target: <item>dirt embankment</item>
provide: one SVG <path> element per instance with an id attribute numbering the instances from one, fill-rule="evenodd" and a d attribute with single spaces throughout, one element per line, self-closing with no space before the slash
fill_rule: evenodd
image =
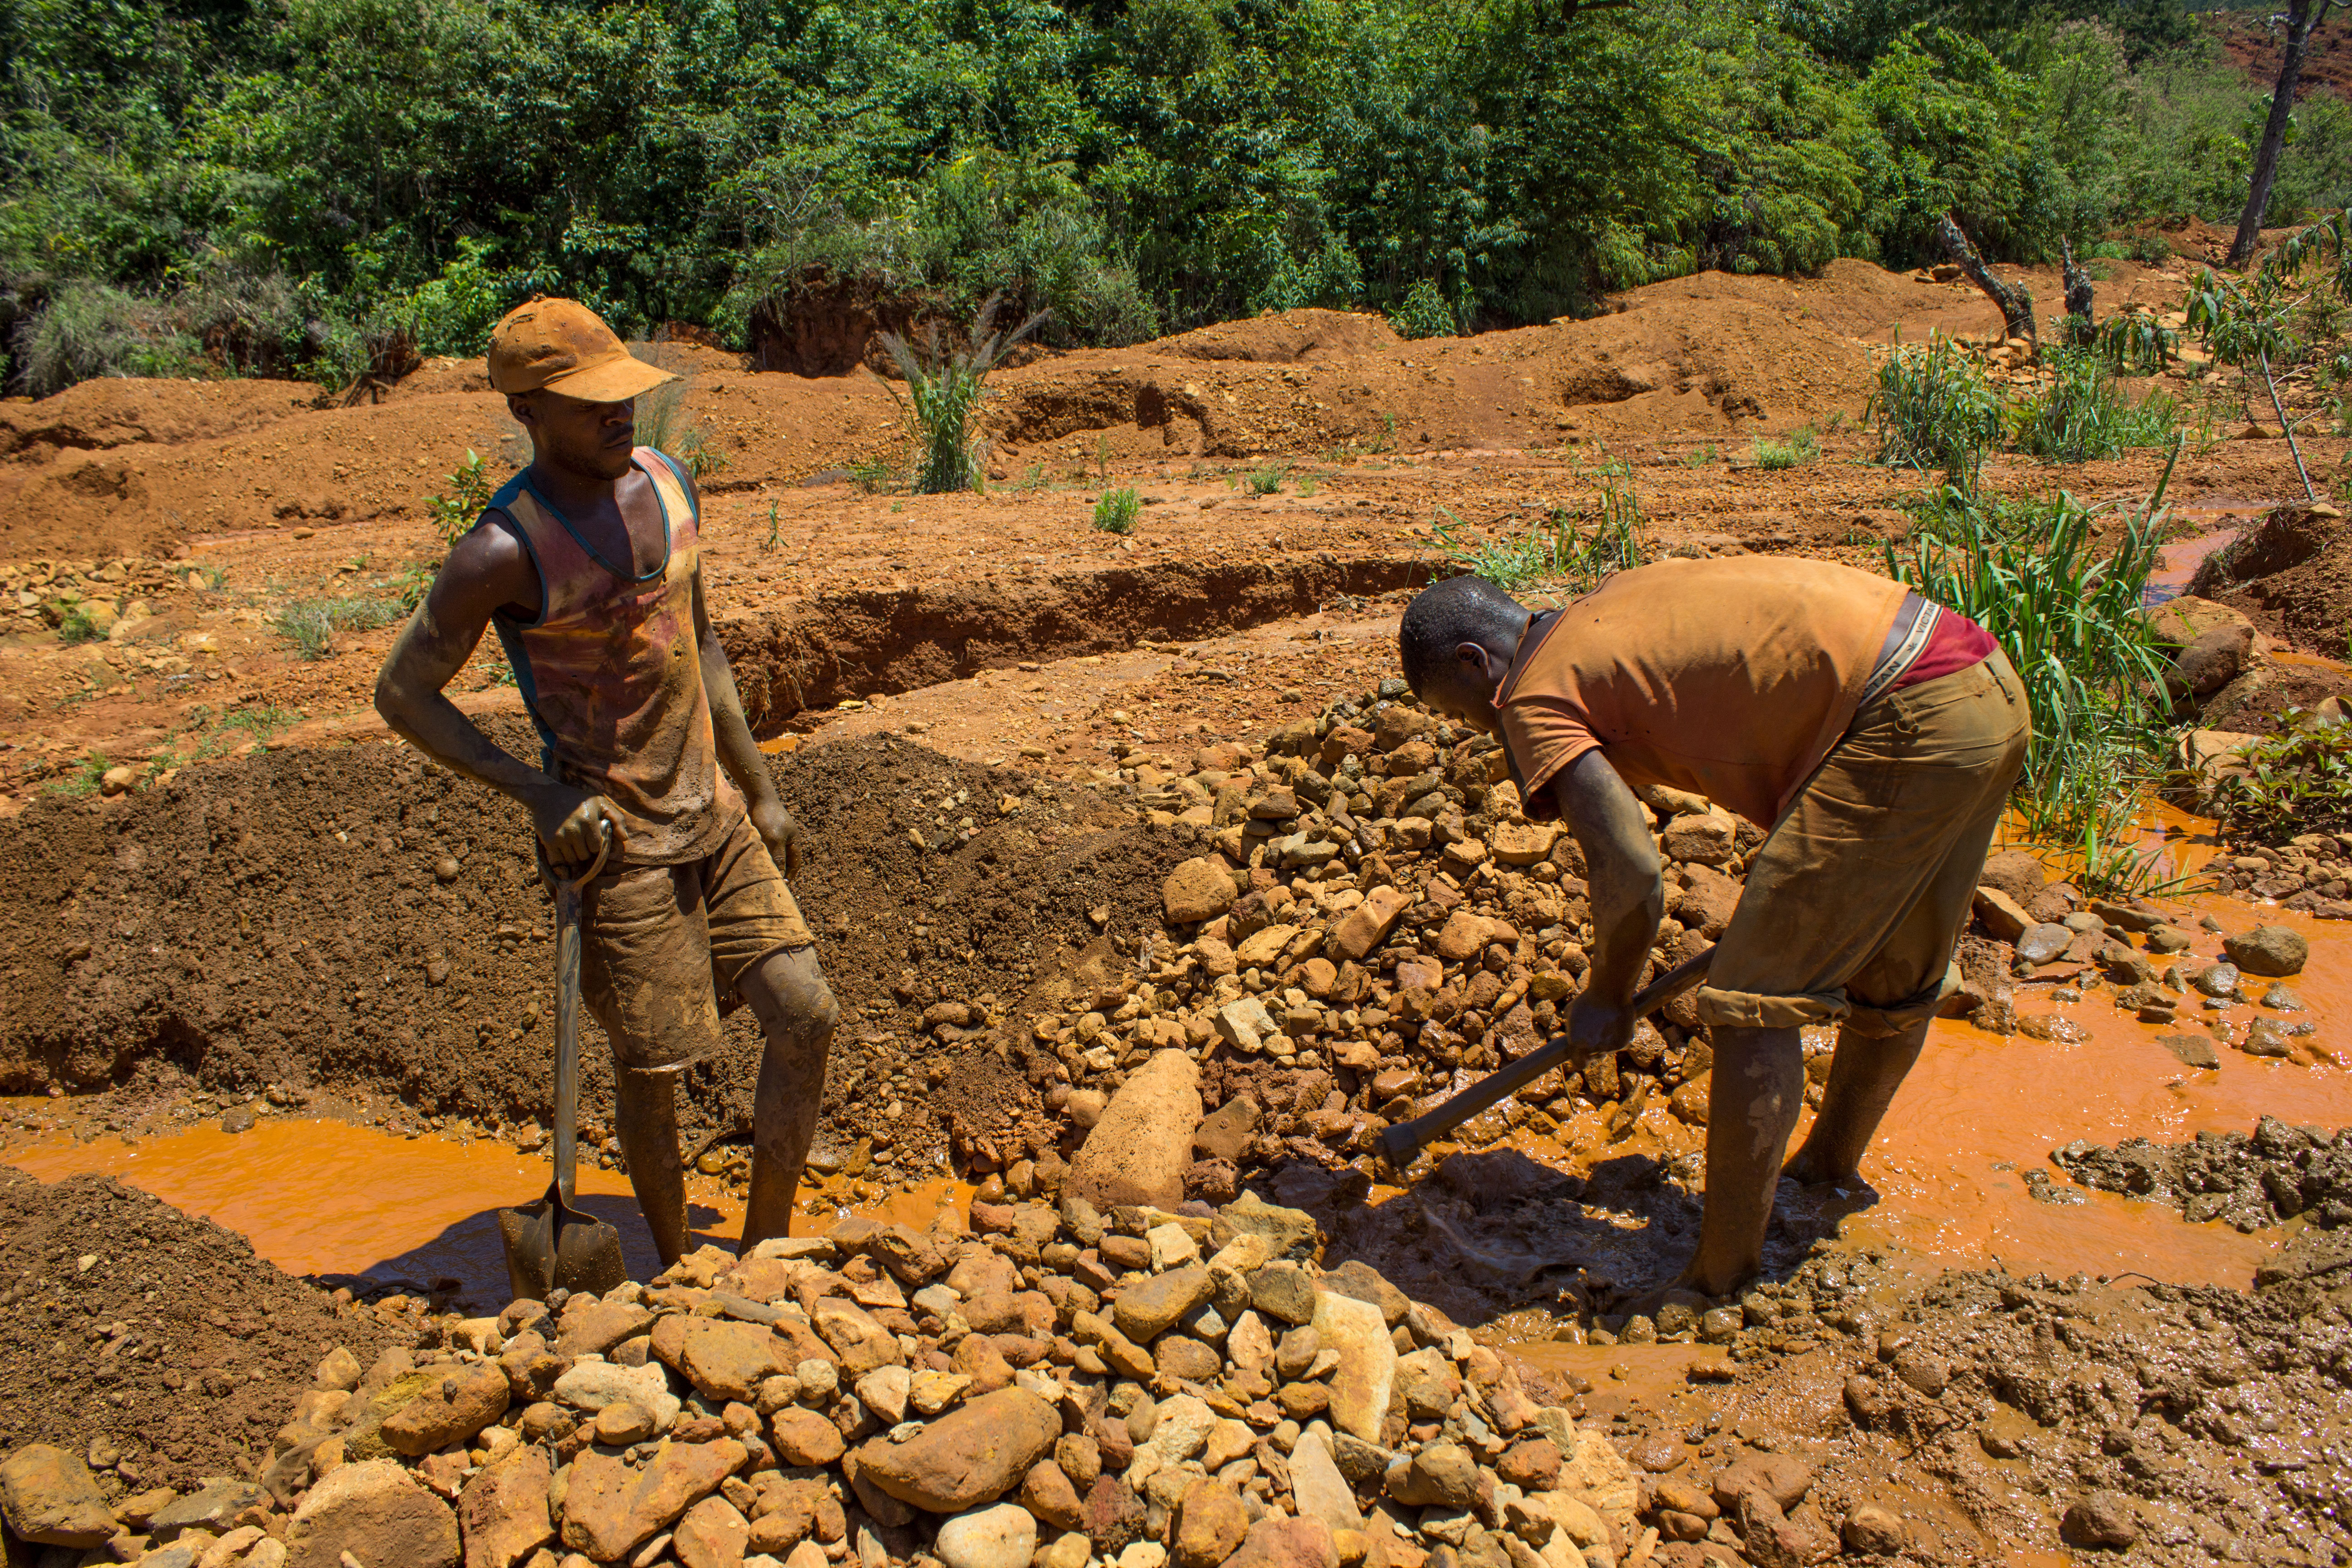
<path id="1" fill-rule="evenodd" d="M 109 1467 L 127 1492 L 163 1485 L 188 1490 L 203 1477 L 243 1473 L 251 1456 L 265 1453 L 322 1358 L 341 1345 L 365 1365 L 390 1338 L 375 1316 L 279 1272 L 239 1237 L 106 1177 L 81 1176 L 47 1185 L 5 1166 L 0 1170 L 0 1453 L 41 1441 L 89 1455 L 96 1438 L 121 1459 Z"/>
<path id="2" fill-rule="evenodd" d="M 2280 638 L 2300 651 L 2338 659 L 2352 647 L 2352 531 L 2334 507 L 2283 506 L 2268 513 L 2229 545 L 2208 557 L 2190 584 L 2190 593 L 2231 605 L 2247 616 L 2263 631 Z"/>
<path id="3" fill-rule="evenodd" d="M 1399 553 L 1344 557 L 1327 550 L 1311 557 L 1223 563 L 1179 562 L 1057 574 L 1042 581 L 1010 584 L 984 579 L 954 585 L 832 593 L 781 610 L 730 617 L 719 628 L 751 722 L 770 732 L 808 710 L 826 708 L 844 698 L 898 693 L 970 676 L 978 669 L 1129 648 L 1138 643 L 1217 636 L 1312 611 L 1343 595 L 1368 598 L 1428 582 L 1433 568 L 1427 559 Z"/>
<path id="4" fill-rule="evenodd" d="M 1020 480 L 1034 466 L 1307 456 L 1339 447 L 1437 447 L 1739 435 L 1861 411 L 1869 386 L 1871 344 L 1929 331 L 1988 331 L 1998 319 L 1976 292 L 1841 260 L 1815 279 L 1705 274 L 1628 291 L 1602 316 L 1469 338 L 1402 342 L 1378 318 L 1313 310 L 1223 324 L 1132 348 L 1055 354 L 1000 374 L 987 421 L 999 480 Z M 528 458 L 521 434 L 474 361 L 432 361 L 375 400 L 341 405 L 297 383 L 89 382 L 48 400 L 0 405 L 0 560 L 163 552 L 197 535 L 416 516 L 470 447 L 509 470 Z M 689 343 L 646 350 L 688 376 L 685 402 L 721 463 L 703 482 L 711 493 L 785 486 L 901 451 L 902 406 L 864 363 L 823 379 L 749 370 L 740 357 Z M 2105 310 L 2141 285 L 2141 270 L 2115 262 L 2116 278 L 2098 286 Z"/>
<path id="5" fill-rule="evenodd" d="M 190 768 L 167 785 L 111 801 L 41 804 L 0 828 L 0 940 L 14 957 L 0 980 L 0 1089 L 100 1088 L 159 1058 L 208 1085 L 396 1094 L 430 1112 L 517 1121 L 547 1114 L 552 919 L 519 808 L 388 743 L 256 755 Z M 1017 1144 L 1034 1100 L 1021 1052 L 994 1047 L 1020 1024 L 1023 1001 L 1088 944 L 1127 944 L 1157 915 L 1159 883 L 1185 846 L 1082 793 L 952 761 L 898 741 L 814 747 L 776 765 L 780 786 L 808 831 L 814 854 L 796 887 L 845 1018 L 834 1050 L 825 1120 L 843 1142 L 881 1131 L 910 1167 L 937 1163 L 948 1134 Z M 703 1137 L 745 1133 L 759 1043 L 748 1012 L 736 1012 L 723 1058 L 688 1076 L 684 1118 Z M 609 1073 L 593 1020 L 587 1025 L 584 1108 L 594 1120 L 609 1114 Z M 977 1026 L 924 1034 L 919 1016 L 942 998 L 977 1005 Z M 492 731 L 520 754 L 530 754 L 522 726 L 500 721 Z"/>

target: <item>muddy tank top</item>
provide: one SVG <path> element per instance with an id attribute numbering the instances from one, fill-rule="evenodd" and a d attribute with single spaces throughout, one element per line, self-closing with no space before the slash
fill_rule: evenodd
<path id="1" fill-rule="evenodd" d="M 519 473 L 488 503 L 509 519 L 537 568 L 541 588 L 541 614 L 530 623 L 499 611 L 494 622 L 543 747 L 542 767 L 568 784 L 603 795 L 617 807 L 625 833 L 620 864 L 681 864 L 717 852 L 746 809 L 740 794 L 719 768 L 712 720 L 701 674 L 693 611 L 699 521 L 680 474 L 664 453 L 640 446 L 631 460 L 652 482 L 665 526 L 665 558 L 642 578 L 633 575 L 631 558 L 605 561 Z"/>

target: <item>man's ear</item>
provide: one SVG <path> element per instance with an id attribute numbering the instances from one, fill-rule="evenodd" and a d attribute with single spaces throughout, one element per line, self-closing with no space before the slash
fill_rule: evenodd
<path id="1" fill-rule="evenodd" d="M 1457 678 L 1482 694 L 1499 683 L 1500 676 L 1492 668 L 1492 654 L 1476 642 L 1465 641 L 1457 644 L 1454 650 Z"/>
<path id="2" fill-rule="evenodd" d="M 509 395 L 507 401 L 510 415 L 528 427 L 535 422 L 536 400 L 530 393 Z"/>

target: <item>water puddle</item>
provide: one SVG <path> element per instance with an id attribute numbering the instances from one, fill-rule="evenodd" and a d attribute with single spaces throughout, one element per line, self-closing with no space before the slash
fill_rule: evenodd
<path id="1" fill-rule="evenodd" d="M 493 1310 L 509 1297 L 496 1211 L 538 1201 L 551 1178 L 548 1161 L 489 1140 L 460 1142 L 432 1135 L 411 1139 L 337 1120 L 269 1116 L 243 1134 L 225 1134 L 216 1123 L 132 1142 L 113 1135 L 81 1142 L 58 1134 L 0 1151 L 0 1161 L 47 1181 L 89 1172 L 109 1174 L 247 1237 L 259 1255 L 289 1273 L 453 1290 L 460 1304 Z M 625 1174 L 583 1164 L 577 1177 L 578 1207 L 616 1226 L 633 1279 L 650 1279 L 661 1266 Z M 847 1198 L 841 1183 L 802 1193 L 821 1212 L 794 1217 L 795 1234 L 824 1228 L 849 1211 L 926 1227 L 940 1206 L 970 1201 L 970 1187 L 942 1180 L 899 1190 L 874 1203 L 838 1207 L 825 1194 Z M 741 1237 L 742 1205 L 721 1184 L 688 1175 L 688 1217 L 695 1243 L 714 1242 L 731 1247 Z"/>
<path id="2" fill-rule="evenodd" d="M 2171 509 L 2174 519 L 2200 531 L 2159 546 L 2157 566 L 2147 574 L 2141 598 L 2146 605 L 2158 605 L 2183 595 L 2202 562 L 2237 538 L 2243 526 L 2252 521 L 2264 509 L 2249 506 L 2224 505 Z"/>

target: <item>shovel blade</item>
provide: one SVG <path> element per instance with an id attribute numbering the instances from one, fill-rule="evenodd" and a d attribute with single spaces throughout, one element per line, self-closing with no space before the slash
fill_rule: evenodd
<path id="1" fill-rule="evenodd" d="M 498 1211 L 498 1221 L 513 1296 L 518 1299 L 542 1300 L 555 1289 L 601 1295 L 628 1278 L 617 1230 L 609 1224 L 565 1206 L 553 1186 L 538 1204 Z"/>

